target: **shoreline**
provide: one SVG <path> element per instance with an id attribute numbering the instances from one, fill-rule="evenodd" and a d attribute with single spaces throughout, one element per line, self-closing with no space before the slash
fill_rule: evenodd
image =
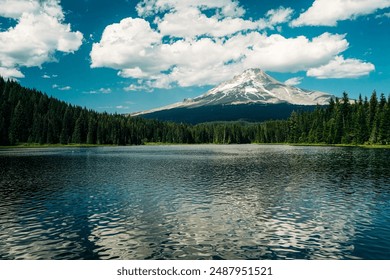
<path id="1" fill-rule="evenodd" d="M 108 147 L 121 147 L 144 146 L 167 146 L 184 145 L 188 146 L 195 145 L 259 145 L 277 145 L 311 147 L 334 147 L 355 148 L 378 149 L 390 149 L 390 145 L 368 144 L 336 144 L 314 143 L 257 143 L 235 144 L 226 144 L 204 143 L 195 144 L 181 143 L 174 143 L 152 142 L 147 142 L 142 145 L 129 145 L 95 144 L 38 144 L 34 143 L 30 144 L 25 143 L 12 146 L 0 146 L 0 149 L 14 149 L 53 148 L 85 148 Z"/>

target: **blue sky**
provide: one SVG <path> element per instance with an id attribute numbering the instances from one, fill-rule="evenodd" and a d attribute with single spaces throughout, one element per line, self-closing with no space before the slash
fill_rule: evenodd
<path id="1" fill-rule="evenodd" d="M 18 80 L 22 85 L 38 89 L 64 101 L 100 111 L 124 113 L 145 110 L 180 101 L 185 98 L 198 96 L 214 86 L 249 68 L 261 68 L 277 79 L 299 87 L 327 92 L 339 96 L 346 90 L 355 99 L 359 93 L 369 96 L 374 89 L 387 95 L 390 93 L 390 0 L 304 0 L 300 1 L 274 0 L 213 0 L 114 0 L 0 0 L 0 76 Z"/>

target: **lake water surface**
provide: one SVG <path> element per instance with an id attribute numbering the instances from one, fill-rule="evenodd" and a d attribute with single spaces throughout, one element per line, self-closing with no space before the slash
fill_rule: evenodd
<path id="1" fill-rule="evenodd" d="M 150 146 L 128 147 L 16 149 L 0 150 L 0 259 L 386 259 L 390 260 L 390 150 L 352 148 L 243 145 L 191 145 L 185 146 Z"/>

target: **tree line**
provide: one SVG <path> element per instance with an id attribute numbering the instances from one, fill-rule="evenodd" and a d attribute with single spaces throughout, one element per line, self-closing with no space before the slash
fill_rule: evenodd
<path id="1" fill-rule="evenodd" d="M 258 123 L 232 122 L 223 122 L 205 123 L 194 125 L 145 119 L 117 114 L 99 113 L 95 111 L 65 103 L 36 90 L 23 87 L 15 81 L 6 81 L 0 77 L 0 145 L 14 145 L 22 143 L 57 144 L 88 144 L 139 145 L 149 142 L 188 144 L 213 143 L 217 144 L 250 143 L 306 143 L 343 144 L 390 144 L 390 95 L 387 99 L 383 93 L 378 97 L 374 90 L 370 99 L 360 97 L 355 101 L 349 100 L 348 94 L 344 93 L 342 98 L 331 99 L 328 106 L 319 106 L 312 112 L 293 112 L 287 120 L 277 120 Z"/>

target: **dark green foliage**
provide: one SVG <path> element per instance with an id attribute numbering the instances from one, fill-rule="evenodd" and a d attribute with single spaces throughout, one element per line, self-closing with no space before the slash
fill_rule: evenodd
<path id="1" fill-rule="evenodd" d="M 359 100 L 350 102 L 347 93 L 343 93 L 343 99 L 331 100 L 328 108 L 318 108 L 313 112 L 304 112 L 299 114 L 293 113 L 289 119 L 289 129 L 287 142 L 294 143 L 313 143 L 336 144 L 362 144 L 366 143 L 373 144 L 389 144 L 390 126 L 390 109 L 389 99 L 388 101 L 382 93 L 378 103 L 376 92 L 374 91 L 369 102 L 366 97 L 364 102 L 360 95 Z"/>
<path id="2" fill-rule="evenodd" d="M 298 111 L 292 111 L 291 116 L 286 120 L 276 120 L 259 123 L 239 122 L 214 122 L 202 123 L 194 125 L 131 117 L 117 114 L 99 113 L 76 106 L 71 105 L 48 96 L 38 91 L 24 88 L 14 81 L 5 81 L 0 77 L 0 145 L 12 145 L 20 143 L 59 143 L 131 145 L 138 145 L 148 142 L 158 142 L 188 144 L 213 143 L 217 144 L 270 143 L 294 143 L 361 144 L 365 143 L 382 144 L 390 144 L 390 99 L 381 94 L 378 102 L 375 90 L 369 101 L 361 97 L 355 102 L 349 100 L 347 93 L 344 93 L 342 99 L 331 100 L 329 106 L 319 106 L 313 111 L 302 111 L 297 107 Z M 259 110 L 264 108 L 268 110 L 273 107 L 258 106 Z"/>

